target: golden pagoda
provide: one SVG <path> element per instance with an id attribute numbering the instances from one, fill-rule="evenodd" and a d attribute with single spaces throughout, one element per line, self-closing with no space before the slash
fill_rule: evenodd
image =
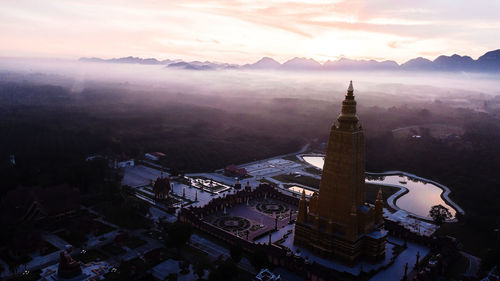
<path id="1" fill-rule="evenodd" d="M 356 104 L 352 82 L 351 81 L 342 105 L 341 112 L 337 119 L 338 124 L 334 124 L 331 128 L 319 191 L 312 195 L 308 203 L 303 192 L 300 202 L 295 229 L 294 244 L 305 247 L 322 257 L 335 258 L 350 264 L 363 257 L 370 259 L 378 259 L 384 257 L 387 232 L 378 228 L 383 224 L 382 209 L 383 203 L 380 189 L 374 206 L 365 202 L 365 147 L 363 130 L 356 114 Z"/>

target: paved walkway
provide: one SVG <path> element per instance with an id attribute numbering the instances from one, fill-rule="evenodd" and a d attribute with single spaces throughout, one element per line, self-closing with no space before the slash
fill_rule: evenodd
<path id="1" fill-rule="evenodd" d="M 420 252 L 420 256 L 422 260 L 430 251 L 427 247 L 411 242 L 407 242 L 407 249 L 403 250 L 397 257 L 392 265 L 388 268 L 378 273 L 371 278 L 370 281 L 388 281 L 393 280 L 397 281 L 401 280 L 404 275 L 405 264 L 408 263 L 408 272 L 410 272 L 416 262 L 416 256 L 417 252 Z M 389 240 L 393 242 L 402 243 L 402 241 L 391 236 Z"/>

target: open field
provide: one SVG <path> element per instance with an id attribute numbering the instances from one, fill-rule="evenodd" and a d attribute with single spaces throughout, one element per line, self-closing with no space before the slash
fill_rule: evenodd
<path id="1" fill-rule="evenodd" d="M 273 176 L 272 178 L 282 182 L 285 183 L 296 183 L 300 184 L 314 188 L 319 189 L 320 181 L 320 179 L 302 175 L 298 174 L 280 174 L 282 175 Z"/>

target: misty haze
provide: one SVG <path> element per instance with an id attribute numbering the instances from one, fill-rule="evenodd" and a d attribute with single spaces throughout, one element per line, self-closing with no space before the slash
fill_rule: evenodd
<path id="1" fill-rule="evenodd" d="M 79 3 L 21 1 L 0 6 L 0 24 L 3 30 L 0 51 L 0 280 L 383 280 L 498 280 L 500 256 L 500 78 L 499 4 L 495 3 L 387 3 L 383 1 L 182 1 L 142 3 L 93 0 Z"/>

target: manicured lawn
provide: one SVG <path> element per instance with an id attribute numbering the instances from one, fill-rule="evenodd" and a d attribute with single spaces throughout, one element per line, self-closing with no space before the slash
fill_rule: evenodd
<path id="1" fill-rule="evenodd" d="M 399 188 L 394 187 L 390 186 L 382 186 L 374 184 L 365 184 L 366 192 L 366 201 L 373 204 L 375 202 L 378 192 L 379 188 L 382 188 L 382 192 L 384 204 L 384 207 L 389 207 L 387 203 L 387 199 L 392 195 L 398 191 L 399 191 Z"/>
<path id="2" fill-rule="evenodd" d="M 302 163 L 297 157 L 296 155 L 288 155 L 290 156 L 286 156 L 281 159 L 292 161 L 295 162 Z"/>
<path id="3" fill-rule="evenodd" d="M 293 175 L 287 174 L 283 174 L 272 177 L 273 178 L 284 183 L 296 183 L 315 188 L 319 188 L 320 183 L 320 179 L 315 178 L 307 176 L 299 175 L 291 174 Z"/>
<path id="4" fill-rule="evenodd" d="M 275 183 L 268 180 L 264 178 L 263 178 L 259 180 L 260 182 L 268 184 L 272 186 L 273 186 L 277 185 Z"/>
<path id="5" fill-rule="evenodd" d="M 321 175 L 322 173 L 322 171 L 316 168 L 312 167 L 308 167 L 303 170 L 311 174 L 317 175 Z"/>

